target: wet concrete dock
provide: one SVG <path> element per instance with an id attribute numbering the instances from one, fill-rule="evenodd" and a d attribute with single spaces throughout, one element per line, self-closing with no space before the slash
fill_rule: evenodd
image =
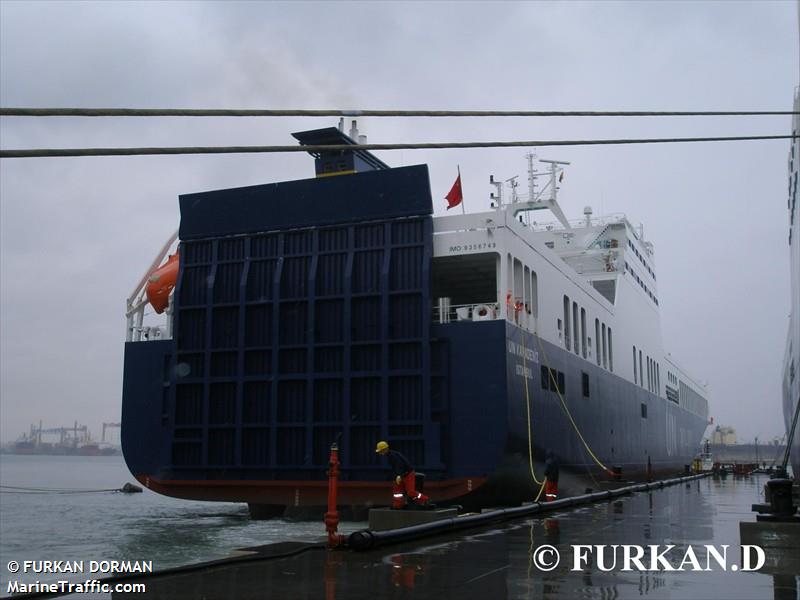
<path id="1" fill-rule="evenodd" d="M 323 598 L 327 600 L 375 598 L 590 598 L 638 598 L 745 599 L 796 598 L 800 592 L 800 580 L 794 573 L 734 572 L 717 568 L 701 572 L 627 572 L 617 568 L 605 572 L 593 565 L 573 572 L 573 544 L 674 544 L 678 550 L 706 545 L 731 545 L 731 553 L 738 561 L 739 521 L 756 521 L 749 507 L 759 500 L 765 477 L 746 478 L 706 479 L 523 520 L 449 536 L 439 536 L 360 553 L 299 546 L 275 548 L 271 551 L 301 552 L 293 556 L 205 569 L 190 573 L 143 580 L 147 585 L 147 598 Z M 546 544 L 555 547 L 561 555 L 561 563 L 550 572 L 537 568 L 537 548 Z M 123 594 L 114 594 L 114 598 L 128 598 Z"/>

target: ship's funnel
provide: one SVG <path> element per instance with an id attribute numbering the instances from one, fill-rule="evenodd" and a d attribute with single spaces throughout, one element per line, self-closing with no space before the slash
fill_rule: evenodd
<path id="1" fill-rule="evenodd" d="M 315 158 L 315 171 L 317 177 L 348 174 L 385 169 L 390 167 L 371 153 L 363 150 L 343 150 L 321 151 L 317 150 L 308 152 Z M 334 127 L 293 133 L 293 137 L 299 141 L 301 145 L 310 146 L 335 145 L 353 145 L 366 143 L 366 136 L 359 134 L 354 120 L 349 136 L 342 131 L 343 122 L 338 127 Z"/>

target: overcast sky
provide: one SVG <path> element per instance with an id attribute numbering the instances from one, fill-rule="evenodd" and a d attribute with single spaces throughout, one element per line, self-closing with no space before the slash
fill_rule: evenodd
<path id="1" fill-rule="evenodd" d="M 0 105 L 7 107 L 298 108 L 647 110 L 790 110 L 798 75 L 798 20 L 796 2 L 484 3 L 240 3 L 4 2 L 0 2 Z M 313 176 L 312 159 L 301 154 L 0 160 L 0 440 L 11 441 L 40 418 L 51 428 L 79 420 L 99 435 L 101 422 L 120 419 L 125 299 L 178 221 L 178 194 Z M 578 218 L 586 204 L 599 213 L 624 212 L 654 245 L 665 347 L 688 371 L 709 383 L 711 412 L 717 423 L 733 425 L 743 438 L 782 436 L 780 385 L 789 305 L 788 274 L 787 140 L 648 146 L 539 149 L 540 157 L 571 161 L 560 199 L 569 217 Z M 358 123 L 371 142 L 789 134 L 791 118 L 782 117 L 657 119 L 365 119 Z M 335 125 L 337 119 L 1 119 L 2 148 L 292 144 L 292 131 Z M 525 176 L 524 149 L 484 150 L 392 151 L 378 154 L 390 165 L 429 163 L 437 212 L 460 164 L 468 212 L 488 208 L 488 177 Z"/>

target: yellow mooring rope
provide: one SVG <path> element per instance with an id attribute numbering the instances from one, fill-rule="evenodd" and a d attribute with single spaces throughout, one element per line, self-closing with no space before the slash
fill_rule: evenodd
<path id="1" fill-rule="evenodd" d="M 532 435 L 531 406 L 528 379 L 526 371 L 527 367 L 526 347 L 524 337 L 525 333 L 523 329 L 522 333 L 523 363 L 523 375 L 525 387 L 527 414 L 527 427 L 528 439 L 529 461 L 530 474 L 534 482 L 540 486 L 534 502 L 538 502 L 545 488 L 546 477 L 541 481 L 538 480 L 535 474 L 532 444 Z"/>
<path id="2" fill-rule="evenodd" d="M 534 502 L 538 502 L 545 488 L 546 476 L 545 478 L 541 483 L 539 491 L 534 501 Z"/>
<path id="3" fill-rule="evenodd" d="M 540 350 L 541 350 L 545 365 L 548 371 L 549 377 L 556 391 L 560 401 L 562 409 L 564 412 L 587 452 L 597 465 L 613 477 L 614 473 L 600 461 L 591 449 L 581 433 L 570 412 L 564 400 L 550 364 L 545 351 L 538 336 L 535 335 Z M 527 378 L 526 380 L 526 394 L 527 392 Z M 524 338 L 524 329 L 523 331 L 523 340 Z"/>
<path id="4" fill-rule="evenodd" d="M 523 377 L 524 381 L 527 411 L 528 451 L 529 449 L 529 465 L 531 477 L 536 484 L 542 486 L 536 499 L 537 502 L 544 487 L 544 481 L 539 481 L 535 475 L 534 466 L 532 446 L 532 434 L 531 411 L 531 406 L 528 381 L 527 372 L 527 362 L 526 349 L 524 337 L 526 332 L 522 330 L 523 367 Z"/>

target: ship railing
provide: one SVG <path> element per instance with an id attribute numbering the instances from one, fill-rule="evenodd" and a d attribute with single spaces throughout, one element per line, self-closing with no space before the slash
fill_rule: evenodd
<path id="1" fill-rule="evenodd" d="M 441 297 L 434 308 L 433 313 L 434 322 L 441 324 L 446 324 L 454 322 L 477 322 L 501 320 L 506 320 L 532 332 L 536 332 L 536 319 L 531 310 L 530 306 L 521 301 L 507 302 L 504 306 L 496 302 L 484 302 L 465 304 L 451 304 L 448 297 Z"/>
<path id="2" fill-rule="evenodd" d="M 448 298 L 443 297 L 438 299 L 437 306 L 434 307 L 433 316 L 436 323 L 445 324 L 460 321 L 489 321 L 503 318 L 496 302 L 492 302 L 465 304 L 451 304 Z"/>
<path id="3" fill-rule="evenodd" d="M 599 226 L 620 223 L 626 219 L 625 213 L 613 213 L 599 217 L 592 217 L 590 220 L 590 226 Z M 535 231 L 556 231 L 565 230 L 564 224 L 557 222 L 533 222 L 528 226 Z M 586 227 L 586 218 L 581 219 L 573 219 L 567 220 L 571 227 L 578 228 Z"/>
<path id="4" fill-rule="evenodd" d="M 168 308 L 164 311 L 165 322 L 161 324 L 145 324 L 145 316 L 156 315 L 152 310 L 148 311 L 149 302 L 145 299 L 129 305 L 126 314 L 126 341 L 130 342 L 151 341 L 167 339 L 172 339 L 173 292 L 170 296 Z"/>
<path id="5" fill-rule="evenodd" d="M 145 312 L 149 304 L 146 294 L 146 285 L 152 272 L 156 270 L 167 255 L 170 249 L 177 240 L 178 234 L 176 230 L 165 243 L 126 301 L 126 341 L 132 342 L 166 339 L 172 338 L 172 318 L 174 289 L 169 299 L 169 305 L 165 311 L 166 323 L 155 325 L 144 325 L 145 314 L 151 314 Z"/>

